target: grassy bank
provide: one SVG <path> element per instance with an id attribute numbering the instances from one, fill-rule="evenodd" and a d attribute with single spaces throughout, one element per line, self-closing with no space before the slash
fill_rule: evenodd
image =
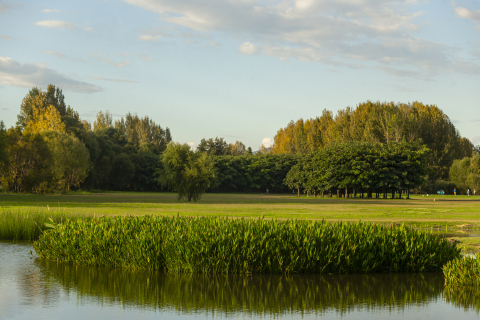
<path id="1" fill-rule="evenodd" d="M 34 247 L 39 255 L 52 260 L 95 266 L 101 265 L 119 267 L 161 270 L 176 273 L 345 273 L 439 271 L 445 263 L 459 256 L 460 250 L 444 239 L 406 227 L 388 227 L 367 223 L 338 223 L 316 222 L 301 220 L 289 220 L 285 221 L 256 219 L 192 218 L 176 217 L 172 218 L 144 216 L 136 217 L 97 218 L 87 220 L 70 220 L 41 235 L 38 241 L 34 242 Z"/>
<path id="2" fill-rule="evenodd" d="M 57 212 L 47 209 L 34 208 L 10 209 L 4 209 L 0 211 L 0 240 L 36 240 L 47 228 L 45 224 L 58 223 L 62 223 L 70 219 L 87 218 L 76 214 L 59 211 Z"/>
<path id="3" fill-rule="evenodd" d="M 347 199 L 303 197 L 297 198 L 291 195 L 229 194 L 206 194 L 198 203 L 177 202 L 175 193 L 110 192 L 104 193 L 61 195 L 20 195 L 0 194 L 0 215 L 4 210 L 21 209 L 19 210 L 35 209 L 44 210 L 48 205 L 51 210 L 84 216 L 97 215 L 165 215 L 244 217 L 259 217 L 285 219 L 311 219 L 333 221 L 367 221 L 386 224 L 402 223 L 419 228 L 428 228 L 437 227 L 444 230 L 458 229 L 462 227 L 480 228 L 480 196 L 438 196 L 433 197 L 412 196 L 412 200 L 400 199 Z"/>

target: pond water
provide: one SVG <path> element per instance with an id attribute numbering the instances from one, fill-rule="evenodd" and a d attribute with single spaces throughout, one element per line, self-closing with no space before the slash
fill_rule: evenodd
<path id="1" fill-rule="evenodd" d="M 442 273 L 412 274 L 336 275 L 295 275 L 291 276 L 247 275 L 226 276 L 216 275 L 172 275 L 154 272 L 133 272 L 120 269 L 84 267 L 57 263 L 38 258 L 29 242 L 0 242 L 0 319 L 157 319 L 224 319 L 370 319 L 480 319 L 480 302 L 474 295 L 462 292 L 445 293 Z"/>

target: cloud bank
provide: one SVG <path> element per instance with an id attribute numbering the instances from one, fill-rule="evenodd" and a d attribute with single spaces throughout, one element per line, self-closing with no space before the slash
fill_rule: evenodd
<path id="1" fill-rule="evenodd" d="M 413 0 L 299 0 L 285 1 L 263 0 L 122 0 L 130 4 L 158 14 L 160 19 L 173 25 L 199 33 L 216 33 L 229 36 L 233 39 L 251 39 L 250 42 L 240 41 L 238 51 L 243 54 L 253 54 L 260 53 L 285 60 L 292 58 L 303 61 L 316 61 L 337 67 L 362 68 L 376 68 L 396 76 L 428 77 L 447 72 L 464 73 L 465 69 L 457 69 L 456 49 L 439 43 L 420 38 L 415 33 L 420 29 L 418 18 L 424 13 L 415 9 L 419 1 Z M 141 35 L 137 38 L 143 41 L 157 41 L 161 35 Z M 459 11 L 463 16 L 477 19 L 477 13 L 473 12 Z"/>
<path id="2" fill-rule="evenodd" d="M 47 68 L 41 64 L 22 64 L 10 58 L 0 56 L 0 84 L 30 88 L 35 86 L 45 88 L 50 84 L 53 83 L 63 89 L 83 93 L 90 93 L 102 91 L 102 88 L 91 84 L 73 79 L 59 73 L 54 70 Z"/>

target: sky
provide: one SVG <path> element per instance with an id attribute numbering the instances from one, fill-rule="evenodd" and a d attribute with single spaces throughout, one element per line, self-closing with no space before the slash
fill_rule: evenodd
<path id="1" fill-rule="evenodd" d="M 293 120 L 313 118 L 321 115 L 323 109 L 335 111 L 369 100 L 406 103 L 416 101 L 436 105 L 448 115 L 462 136 L 469 138 L 475 145 L 480 144 L 480 1 L 418 0 L 150 0 L 15 1 L 0 0 L 0 118 L 8 127 L 15 124 L 22 100 L 32 87 L 44 89 L 51 83 L 63 89 L 66 103 L 78 111 L 82 119 L 93 122 L 97 112 L 109 110 L 116 119 L 130 112 L 149 117 L 164 128 L 169 127 L 175 141 L 197 145 L 202 138 L 222 137 L 228 142 L 240 141 L 256 150 L 262 144 L 269 146 L 278 130 Z"/>

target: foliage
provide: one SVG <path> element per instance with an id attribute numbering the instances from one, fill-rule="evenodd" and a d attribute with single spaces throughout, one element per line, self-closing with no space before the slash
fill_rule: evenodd
<path id="1" fill-rule="evenodd" d="M 198 201 L 202 195 L 215 181 L 215 174 L 213 161 L 205 152 L 192 152 L 188 144 L 183 144 L 171 142 L 167 147 L 163 154 L 162 158 L 163 168 L 158 172 L 159 176 L 159 183 L 164 186 L 171 187 L 174 191 L 178 193 L 178 199 L 184 199 Z"/>
<path id="2" fill-rule="evenodd" d="M 32 106 L 32 115 L 31 115 L 24 132 L 39 133 L 47 131 L 55 131 L 64 134 L 65 132 L 65 125 L 62 121 L 60 114 L 53 105 L 49 105 L 44 108 Z"/>
<path id="3" fill-rule="evenodd" d="M 50 223 L 58 224 L 67 221 L 67 219 L 74 219 L 78 218 L 89 219 L 88 217 L 72 214 L 68 214 L 57 208 L 43 209 L 33 208 L 26 209 L 10 209 L 2 210 L 0 216 L 0 240 L 36 240 L 48 228 L 44 225 Z"/>
<path id="4" fill-rule="evenodd" d="M 3 182 L 3 188 L 8 191 L 21 192 L 67 192 L 72 188 L 77 188 L 112 190 L 141 190 L 146 191 L 161 190 L 153 175 L 162 167 L 159 163 L 160 155 L 172 139 L 169 128 L 164 129 L 147 116 L 141 118 L 135 114 L 128 113 L 115 122 L 111 113 L 100 111 L 93 125 L 81 119 L 77 111 L 65 104 L 65 98 L 60 88 L 50 84 L 45 92 L 36 87 L 32 88 L 23 100 L 18 117 L 16 132 L 19 139 L 6 139 L 7 133 L 0 133 L 0 178 Z M 45 157 L 45 166 L 33 168 L 34 159 Z M 39 155 L 27 154 L 43 146 L 48 146 L 47 151 Z M 38 135 L 34 143 L 23 143 Z M 19 170 L 18 163 L 23 162 L 27 164 Z M 22 149 L 22 158 L 16 157 Z M 10 143 L 22 144 L 16 146 Z M 41 172 L 31 173 L 36 170 Z M 8 145 L 4 146 L 5 140 Z"/>
<path id="5" fill-rule="evenodd" d="M 119 190 L 123 190 L 127 188 L 135 173 L 135 166 L 126 153 L 122 153 L 117 155 L 112 165 L 111 183 L 115 186 L 115 189 Z"/>
<path id="6" fill-rule="evenodd" d="M 17 118 L 18 118 L 17 125 L 22 129 L 28 126 L 29 123 L 33 120 L 32 118 L 34 115 L 35 109 L 40 110 L 44 110 L 50 106 L 53 106 L 59 114 L 61 116 L 66 116 L 67 109 L 64 100 L 64 96 L 61 89 L 54 86 L 55 85 L 50 84 L 45 92 L 41 90 L 36 87 L 32 88 L 23 100 L 21 105 L 20 112 Z"/>
<path id="7" fill-rule="evenodd" d="M 418 102 L 407 104 L 384 103 L 367 101 L 358 105 L 355 109 L 349 108 L 341 110 L 334 116 L 332 112 L 324 110 L 321 116 L 314 119 L 292 121 L 284 128 L 279 130 L 274 138 L 273 153 L 306 153 L 313 152 L 334 144 L 361 141 L 385 143 L 396 142 L 414 142 L 426 145 L 431 151 L 427 158 L 430 169 L 429 176 L 430 181 L 447 178 L 449 168 L 454 160 L 472 156 L 473 146 L 469 140 L 461 137 L 450 119 L 436 105 L 428 105 Z"/>
<path id="8" fill-rule="evenodd" d="M 244 155 L 248 154 L 246 147 L 242 142 L 236 141 L 233 145 L 232 143 L 228 144 L 223 138 L 216 137 L 215 139 L 211 138 L 207 140 L 207 139 L 203 138 L 200 143 L 197 147 L 197 151 L 201 152 L 205 152 L 210 155 L 222 156 L 223 155 L 230 155 L 235 156 Z"/>
<path id="9" fill-rule="evenodd" d="M 7 131 L 6 136 L 8 147 L 7 146 L 8 159 L 1 172 L 0 171 L 2 184 L 5 189 L 16 192 L 47 192 L 51 190 L 53 181 L 53 159 L 48 146 L 41 135 L 37 133 L 22 133 L 20 130 L 11 128 Z"/>
<path id="10" fill-rule="evenodd" d="M 211 191 L 220 192 L 265 192 L 266 188 L 273 192 L 278 193 L 288 191 L 283 182 L 287 174 L 291 168 L 296 162 L 297 156 L 293 155 L 269 155 L 258 155 L 253 157 L 248 155 L 242 156 L 220 156 L 214 157 L 215 168 L 217 178 L 215 184 L 211 186 Z"/>
<path id="11" fill-rule="evenodd" d="M 459 257 L 459 250 L 445 239 L 406 227 L 387 227 L 366 223 L 342 223 L 332 224 L 299 220 L 229 219 L 215 218 L 177 218 L 144 216 L 137 217 L 95 218 L 91 220 L 68 221 L 45 233 L 32 245 L 40 256 L 53 260 L 89 265 L 163 270 L 174 273 L 353 273 L 390 272 L 416 272 L 439 271 L 446 262 Z"/>
<path id="12" fill-rule="evenodd" d="M 330 191 L 335 189 L 346 188 L 357 192 L 367 188 L 370 193 L 374 191 L 386 193 L 387 191 L 406 190 L 414 188 L 423 182 L 423 177 L 427 174 L 426 163 L 426 156 L 429 149 L 408 143 L 390 143 L 386 144 L 357 142 L 351 143 L 336 144 L 323 148 L 319 151 L 304 155 L 286 176 L 285 183 L 292 188 L 300 188 L 312 191 Z"/>
<path id="13" fill-rule="evenodd" d="M 466 157 L 460 160 L 455 160 L 452 165 L 450 169 L 450 180 L 455 183 L 458 187 L 457 194 L 462 193 L 467 195 L 467 189 L 470 189 L 470 194 L 473 194 L 474 189 L 480 192 L 480 156 L 476 155 L 470 157 Z"/>
<path id="14" fill-rule="evenodd" d="M 55 131 L 43 132 L 43 137 L 50 151 L 53 161 L 53 167 L 52 167 L 55 190 L 65 193 L 69 191 L 71 187 L 78 187 L 80 183 L 84 181 L 87 175 L 90 166 L 89 155 L 88 151 L 83 143 L 77 138 L 71 135 L 62 134 Z"/>
<path id="15" fill-rule="evenodd" d="M 456 259 L 449 262 L 444 265 L 442 269 L 445 277 L 445 284 L 447 289 L 452 290 L 466 290 L 470 289 L 479 290 L 480 288 L 480 260 L 469 256 L 466 256 L 461 259 Z"/>

